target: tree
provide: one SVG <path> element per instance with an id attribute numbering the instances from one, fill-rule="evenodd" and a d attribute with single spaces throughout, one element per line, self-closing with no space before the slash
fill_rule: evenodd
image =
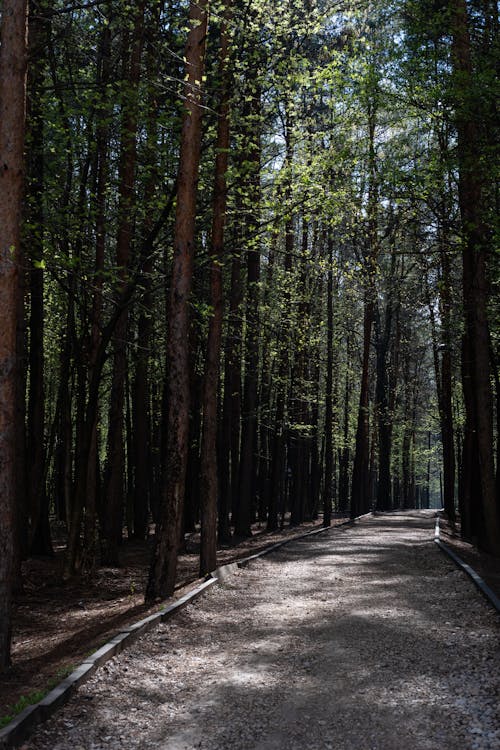
<path id="1" fill-rule="evenodd" d="M 2 603 L 0 618 L 0 672 L 5 671 L 10 664 L 11 602 L 15 529 L 14 516 L 16 495 L 15 444 L 16 426 L 16 347 L 18 300 L 17 264 L 21 235 L 21 204 L 23 192 L 23 158 L 26 97 L 27 33 L 27 6 L 25 0 L 6 0 L 2 7 L 0 38 L 0 223 L 2 229 L 0 236 L 0 307 L 2 319 L 2 332 L 0 336 L 0 599 Z"/>
<path id="2" fill-rule="evenodd" d="M 182 520 L 187 460 L 189 416 L 189 353 L 188 349 L 189 331 L 189 300 L 192 279 L 195 235 L 196 197 L 201 141 L 202 103 L 202 88 L 209 4 L 207 0 L 190 3 L 188 38 L 185 51 L 186 68 L 185 107 L 181 139 L 177 185 L 177 201 L 174 232 L 174 255 L 168 318 L 167 381 L 167 434 L 165 444 L 165 456 L 166 476 L 154 555 L 151 565 L 146 597 L 148 601 L 169 596 L 174 592 L 177 563 L 178 543 Z"/>
<path id="3" fill-rule="evenodd" d="M 117 294 L 118 301 L 126 286 L 131 262 L 133 215 L 135 196 L 136 145 L 138 122 L 138 91 L 141 69 L 141 60 L 144 37 L 144 2 L 140 2 L 135 9 L 131 20 L 133 32 L 125 31 L 125 78 L 128 83 L 124 93 L 123 115 L 119 170 L 119 182 L 118 225 L 116 245 L 116 263 L 119 275 Z M 113 338 L 113 374 L 110 401 L 107 456 L 108 460 L 104 488 L 105 500 L 103 540 L 105 563 L 112 565 L 118 564 L 118 550 L 122 540 L 124 496 L 125 456 L 124 423 L 125 389 L 127 374 L 127 355 L 128 309 L 123 307 L 117 321 Z"/>
<path id="4" fill-rule="evenodd" d="M 465 320 L 465 331 L 463 345 L 463 383 L 466 412 L 466 436 L 463 486 L 468 504 L 474 508 L 472 533 L 476 534 L 482 547 L 493 553 L 500 551 L 500 520 L 495 488 L 493 437 L 493 406 L 490 363 L 490 344 L 487 305 L 488 295 L 488 278 L 487 259 L 489 248 L 488 231 L 483 212 L 483 186 L 484 180 L 478 122 L 474 116 L 477 91 L 473 67 L 468 12 L 465 0 L 452 0 L 450 7 L 453 40 L 454 96 L 459 176 L 459 200 L 462 228 L 463 294 Z M 480 502 L 475 501 L 480 487 Z"/>
<path id="5" fill-rule="evenodd" d="M 217 399 L 219 384 L 223 313 L 222 271 L 224 262 L 224 234 L 226 217 L 228 157 L 230 142 L 229 105 L 230 90 L 229 77 L 229 46 L 228 11 L 226 7 L 221 30 L 219 75 L 221 80 L 221 99 L 218 116 L 212 227 L 211 236 L 211 295 L 212 313 L 209 323 L 204 379 L 203 402 L 203 425 L 201 451 L 201 533 L 200 576 L 208 573 L 216 568 L 217 514 L 218 482 L 217 477 Z"/>

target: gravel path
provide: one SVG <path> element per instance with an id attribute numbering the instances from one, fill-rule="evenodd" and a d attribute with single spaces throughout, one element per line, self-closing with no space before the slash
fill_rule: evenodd
<path id="1" fill-rule="evenodd" d="M 337 529 L 292 543 L 231 576 L 224 585 L 212 587 L 207 594 L 104 666 L 51 721 L 41 727 L 25 746 L 25 750 L 264 750 L 498 750 L 500 746 L 500 663 L 498 618 L 469 581 L 432 543 L 434 523 L 432 512 L 406 512 L 362 519 L 353 528 Z"/>

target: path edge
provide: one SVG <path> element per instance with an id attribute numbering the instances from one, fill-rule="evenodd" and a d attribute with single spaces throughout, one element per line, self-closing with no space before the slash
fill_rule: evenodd
<path id="1" fill-rule="evenodd" d="M 38 702 L 24 709 L 8 724 L 0 730 L 0 750 L 9 750 L 16 747 L 29 738 L 35 729 L 49 718 L 68 701 L 77 688 L 87 681 L 98 668 L 129 646 L 142 634 L 171 617 L 177 612 L 203 594 L 208 588 L 217 583 L 217 578 L 208 578 L 178 599 L 163 606 L 155 613 L 123 629 L 88 657 L 67 677 L 57 685 Z"/>
<path id="2" fill-rule="evenodd" d="M 179 599 L 164 606 L 157 612 L 123 629 L 87 658 L 71 673 L 44 696 L 40 701 L 25 708 L 8 724 L 0 730 L 0 750 L 12 750 L 28 739 L 38 726 L 43 723 L 68 701 L 78 687 L 88 680 L 98 668 L 132 644 L 139 636 L 172 616 L 178 611 L 200 596 L 212 585 L 226 581 L 234 572 L 249 565 L 252 561 L 271 553 L 286 545 L 310 536 L 352 525 L 354 521 L 372 515 L 371 512 L 353 519 L 349 519 L 339 524 L 315 528 L 296 536 L 292 536 L 272 545 L 252 555 L 219 567 L 208 575 L 205 580 Z"/>
<path id="3" fill-rule="evenodd" d="M 483 595 L 491 606 L 500 614 L 500 599 L 495 593 L 478 574 L 475 570 L 464 561 L 447 545 L 441 541 L 439 529 L 439 516 L 437 516 L 434 541 L 441 551 L 448 556 L 456 565 L 460 569 L 471 579 L 474 584 Z"/>

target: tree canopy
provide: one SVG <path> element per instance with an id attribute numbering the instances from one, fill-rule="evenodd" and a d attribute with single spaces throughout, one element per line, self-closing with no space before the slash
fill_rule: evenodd
<path id="1" fill-rule="evenodd" d="M 500 555 L 500 361 L 498 218 L 498 11 L 492 0 L 398 1 L 330 0 L 155 2 L 30 0 L 27 15 L 22 2 L 4 0 L 1 7 L 0 98 L 2 113 L 16 113 L 21 138 L 25 107 L 24 186 L 12 205 L 9 201 L 7 148 L 16 127 L 9 119 L 0 131 L 0 212 L 22 239 L 1 239 L 0 299 L 15 328 L 0 334 L 0 413 L 10 426 L 0 437 L 0 480 L 11 488 L 0 499 L 9 564 L 0 568 L 1 590 L 13 589 L 24 556 L 52 553 L 51 530 L 57 522 L 66 531 L 65 578 L 93 571 L 100 563 L 119 565 L 123 540 L 156 537 L 146 597 L 150 600 L 171 595 L 175 584 L 177 553 L 185 534 L 202 529 L 200 574 L 216 567 L 216 543 L 250 535 L 256 519 L 272 530 L 319 516 L 327 526 L 333 512 L 358 516 L 372 510 L 442 506 L 466 539 Z M 28 30 L 27 76 L 24 80 L 22 37 L 8 37 L 11 18 Z M 8 629 L 0 638 L 1 664 L 8 664 Z M 9 471 L 3 440 L 15 458 L 15 471 Z M 13 357 L 16 363 L 15 389 L 6 370 Z M 17 91 L 8 82 L 12 65 L 19 73 Z"/>

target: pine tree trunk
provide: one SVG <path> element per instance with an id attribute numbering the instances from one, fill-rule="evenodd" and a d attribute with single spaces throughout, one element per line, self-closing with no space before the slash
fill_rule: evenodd
<path id="1" fill-rule="evenodd" d="M 334 320 L 333 309 L 333 241 L 329 236 L 329 258 L 330 266 L 328 271 L 327 294 L 327 362 L 325 399 L 326 403 L 325 412 L 325 474 L 323 504 L 323 526 L 327 527 L 331 525 L 331 518 L 333 499 L 334 450 L 333 441 L 333 370 L 334 366 L 333 331 Z"/>
<path id="2" fill-rule="evenodd" d="M 97 109 L 97 115 L 95 167 L 95 256 L 91 320 L 89 362 L 89 378 L 92 379 L 96 364 L 101 337 L 103 298 L 103 283 L 105 263 L 106 231 L 106 191 L 108 180 L 110 103 L 108 91 L 111 69 L 111 31 L 109 22 L 102 28 L 96 77 L 99 91 L 103 93 Z M 89 566 L 94 567 L 96 555 L 96 520 L 98 508 L 102 504 L 99 497 L 100 481 L 100 470 L 97 419 L 92 427 L 88 466 L 79 468 L 79 472 L 86 472 L 85 512 L 84 531 L 84 547 Z"/>
<path id="3" fill-rule="evenodd" d="M 462 225 L 463 291 L 465 318 L 466 355 L 470 358 L 465 367 L 466 376 L 471 378 L 470 388 L 471 396 L 466 402 L 468 431 L 473 441 L 472 451 L 476 454 L 480 468 L 481 510 L 474 504 L 470 512 L 478 518 L 478 542 L 482 548 L 494 554 L 500 553 L 500 525 L 499 510 L 496 502 L 493 439 L 493 404 L 490 374 L 489 339 L 487 304 L 489 290 L 487 268 L 488 240 L 482 212 L 483 200 L 483 180 L 478 125 L 474 118 L 477 82 L 474 82 L 466 0 L 451 0 L 451 16 L 453 39 L 453 61 L 455 76 L 455 92 L 458 164 L 459 168 L 459 201 Z M 468 493 L 471 500 L 473 491 L 471 486 Z"/>
<path id="4" fill-rule="evenodd" d="M 288 436 L 288 429 L 285 423 L 286 407 L 288 398 L 290 359 L 291 279 L 293 261 L 292 257 L 295 239 L 293 218 L 289 215 L 285 224 L 284 295 L 278 339 L 277 388 L 272 457 L 271 488 L 267 529 L 272 532 L 278 528 L 278 516 L 281 511 L 281 523 L 283 523 L 288 490 L 290 485 L 286 478 L 291 478 L 292 466 L 286 460 Z M 286 164 L 291 168 L 293 153 L 291 138 L 292 125 L 288 102 L 287 105 L 284 137 L 286 146 Z M 285 205 L 289 205 L 291 201 L 291 185 L 288 178 L 288 183 L 285 189 Z"/>
<path id="5" fill-rule="evenodd" d="M 208 0 L 201 0 L 190 5 L 188 40 L 185 51 L 186 68 L 185 109 L 181 138 L 176 211 L 174 234 L 174 256 L 169 309 L 169 334 L 167 350 L 167 394 L 168 404 L 167 435 L 165 450 L 166 477 L 154 556 L 151 566 L 146 595 L 147 601 L 168 597 L 174 592 L 177 566 L 178 543 L 182 520 L 186 474 L 189 422 L 189 301 L 193 270 L 197 187 L 200 155 L 202 114 L 201 101 L 207 26 Z"/>
<path id="6" fill-rule="evenodd" d="M 104 517 L 103 542 L 103 563 L 118 566 L 123 524 L 125 461 L 124 428 L 125 384 L 127 376 L 127 352 L 128 314 L 124 307 L 116 324 L 113 341 L 113 372 L 110 402 L 108 434 L 107 465 L 104 490 L 106 506 Z M 123 113 L 119 184 L 118 230 L 116 248 L 116 261 L 119 271 L 118 298 L 128 282 L 133 222 L 132 213 L 135 197 L 135 181 L 137 122 L 137 107 L 138 87 L 140 79 L 143 39 L 144 5 L 140 4 L 135 12 L 129 64 L 125 66 L 129 88 L 126 92 Z"/>
<path id="7" fill-rule="evenodd" d="M 374 103 L 370 103 L 368 114 L 369 155 L 368 160 L 369 181 L 368 192 L 368 246 L 365 261 L 365 288 L 363 330 L 362 369 L 352 482 L 351 509 L 351 519 L 369 510 L 370 421 L 370 390 L 369 386 L 370 366 L 370 354 L 372 331 L 375 316 L 376 270 L 379 247 L 377 234 L 378 228 L 377 214 L 378 208 L 378 190 L 376 168 L 375 141 L 376 111 Z"/>
<path id="8" fill-rule="evenodd" d="M 221 442 L 222 446 L 219 459 L 220 482 L 219 539 L 229 541 L 230 537 L 229 513 L 236 507 L 238 487 L 240 444 L 241 382 L 241 354 L 242 320 L 241 310 L 242 296 L 241 271 L 241 255 L 237 251 L 233 256 L 231 268 L 231 284 L 227 330 L 225 346 L 224 393 L 222 411 Z"/>
<path id="9" fill-rule="evenodd" d="M 48 24 L 43 8 L 30 4 L 28 43 L 28 53 L 30 61 L 27 83 L 27 130 L 26 137 L 28 149 L 26 191 L 27 200 L 28 225 L 35 230 L 28 234 L 26 244 L 29 249 L 30 267 L 29 366 L 29 392 L 27 418 L 27 438 L 29 503 L 31 523 L 31 554 L 52 554 L 52 548 L 48 515 L 48 500 L 45 487 L 45 405 L 44 382 L 44 304 L 43 239 L 44 214 L 43 210 L 44 136 L 42 102 L 45 62 L 44 58 L 48 28 Z"/>
<path id="10" fill-rule="evenodd" d="M 223 313 L 223 296 L 222 271 L 224 260 L 224 234 L 226 214 L 227 192 L 226 174 L 228 167 L 228 156 L 230 143 L 229 110 L 230 90 L 228 76 L 229 36 L 227 25 L 228 21 L 228 13 L 226 9 L 221 30 L 219 73 L 222 82 L 221 101 L 218 114 L 218 121 L 211 240 L 211 297 L 212 315 L 210 319 L 205 367 L 203 395 L 203 423 L 201 453 L 201 528 L 200 574 L 202 576 L 216 568 L 218 479 L 217 460 L 217 437 L 218 393 L 219 387 Z"/>
<path id="11" fill-rule="evenodd" d="M 395 388 L 395 378 L 391 375 L 390 358 L 392 327 L 394 312 L 394 302 L 391 290 L 389 291 L 385 307 L 384 324 L 382 328 L 379 320 L 376 329 L 377 336 L 376 343 L 376 380 L 375 399 L 378 418 L 378 482 L 376 504 L 377 510 L 386 511 L 391 508 L 391 464 L 393 417 L 391 385 Z M 394 277 L 396 257 L 393 252 L 391 259 L 390 287 L 394 286 Z"/>
<path id="12" fill-rule="evenodd" d="M 370 366 L 370 358 L 371 336 L 374 318 L 374 305 L 369 291 L 365 299 L 364 310 L 363 335 L 362 368 L 357 427 L 352 481 L 351 500 L 351 518 L 354 518 L 368 511 L 369 475 L 370 413 L 369 378 Z"/>
<path id="13" fill-rule="evenodd" d="M 249 191 L 246 223 L 247 261 L 247 290 L 246 303 L 245 372 L 243 392 L 239 489 L 238 503 L 235 509 L 235 535 L 241 538 L 251 536 L 251 527 L 253 514 L 256 485 L 257 428 L 259 353 L 259 312 L 260 252 L 258 233 L 258 219 L 260 203 L 260 139 L 261 93 L 259 84 L 258 80 L 247 82 L 251 99 L 248 114 L 245 161 L 249 166 L 248 183 Z"/>
<path id="14" fill-rule="evenodd" d="M 10 663 L 11 609 L 15 536 L 16 458 L 16 348 L 18 301 L 18 272 L 17 263 L 20 244 L 21 206 L 23 190 L 23 161 L 26 94 L 26 58 L 27 8 L 25 0 L 3 0 L 0 36 L 0 163 L 2 167 L 0 172 L 0 312 L 2 323 L 0 338 L 0 587 L 0 673 L 5 671 Z"/>

